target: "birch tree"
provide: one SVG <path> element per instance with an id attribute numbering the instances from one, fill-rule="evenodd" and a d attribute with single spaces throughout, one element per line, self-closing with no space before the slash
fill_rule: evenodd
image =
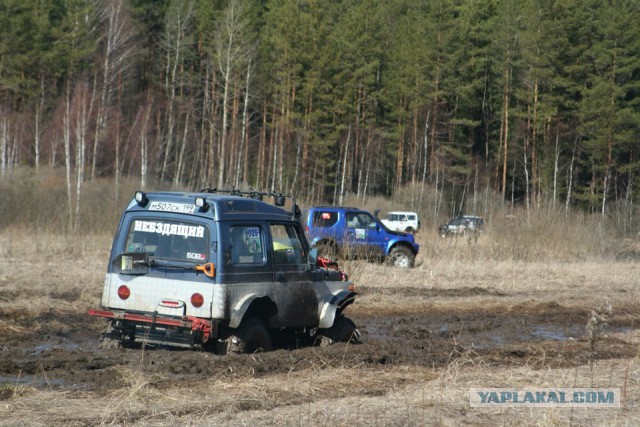
<path id="1" fill-rule="evenodd" d="M 220 142 L 218 156 L 218 187 L 222 187 L 225 183 L 227 169 L 231 167 L 239 168 L 239 164 L 231 161 L 240 156 L 240 152 L 226 153 L 229 146 L 229 132 L 232 109 L 232 88 L 239 85 L 245 88 L 246 92 L 244 93 L 245 103 L 249 101 L 249 83 L 251 67 L 246 64 L 250 64 L 253 53 L 253 43 L 250 39 L 250 25 L 247 2 L 243 0 L 230 0 L 217 26 L 216 34 L 215 55 L 218 71 L 220 75 L 222 88 L 221 107 L 222 120 Z M 242 78 L 244 72 L 248 80 L 245 84 Z M 233 175 L 234 182 L 239 172 L 237 169 Z M 228 155 L 230 160 L 227 165 Z"/>

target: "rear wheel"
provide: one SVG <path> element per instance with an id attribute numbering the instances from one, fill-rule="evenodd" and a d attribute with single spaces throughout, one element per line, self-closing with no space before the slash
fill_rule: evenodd
<path id="1" fill-rule="evenodd" d="M 395 246 L 391 251 L 387 259 L 387 264 L 397 267 L 402 268 L 413 268 L 415 261 L 415 256 L 412 251 L 408 248 L 403 246 Z"/>
<path id="2" fill-rule="evenodd" d="M 134 343 L 134 338 L 130 335 L 126 335 L 122 329 L 116 327 L 111 323 L 109 323 L 100 336 L 99 341 L 99 349 L 114 349 L 128 347 L 132 347 Z"/>
<path id="3" fill-rule="evenodd" d="M 272 349 L 271 340 L 268 329 L 265 322 L 261 319 L 256 317 L 245 318 L 229 339 L 229 351 L 236 353 L 254 353 L 260 351 L 269 351 Z"/>
<path id="4" fill-rule="evenodd" d="M 339 342 L 345 342 L 355 344 L 362 344 L 361 335 L 353 321 L 341 314 L 335 317 L 333 325 L 329 328 L 319 330 L 316 335 L 316 345 L 323 346 L 327 346 Z"/>

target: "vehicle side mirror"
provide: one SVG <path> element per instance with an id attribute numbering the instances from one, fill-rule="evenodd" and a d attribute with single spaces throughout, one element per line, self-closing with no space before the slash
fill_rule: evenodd
<path id="1" fill-rule="evenodd" d="M 294 216 L 297 220 L 298 219 L 302 216 L 302 213 L 298 205 L 296 203 L 293 208 Z"/>

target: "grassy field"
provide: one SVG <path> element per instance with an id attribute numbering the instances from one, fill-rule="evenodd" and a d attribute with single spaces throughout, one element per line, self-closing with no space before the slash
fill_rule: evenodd
<path id="1" fill-rule="evenodd" d="M 432 229 L 416 235 L 423 248 L 414 270 L 402 270 L 360 261 L 347 261 L 343 265 L 361 292 L 356 302 L 347 312 L 363 332 L 365 344 L 277 351 L 252 355 L 217 356 L 195 351 L 139 350 L 98 350 L 96 340 L 102 324 L 84 314 L 98 304 L 111 240 L 110 234 L 58 235 L 13 228 L 0 232 L 0 425 L 498 425 L 636 425 L 640 423 L 639 295 L 637 291 L 640 263 L 607 250 L 624 246 L 625 255 L 633 251 L 633 241 L 618 245 L 585 235 L 562 239 L 551 232 L 544 234 L 508 223 L 499 229 L 492 227 L 476 242 L 463 239 L 440 239 Z M 564 408 L 472 408 L 469 402 L 469 388 L 513 388 L 619 387 L 624 398 L 620 409 Z M 596 307 L 612 306 L 612 311 L 601 318 L 598 333 L 590 336 L 587 327 Z"/>

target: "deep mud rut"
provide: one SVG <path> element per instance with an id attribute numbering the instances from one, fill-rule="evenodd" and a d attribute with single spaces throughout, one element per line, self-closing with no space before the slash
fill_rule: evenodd
<path id="1" fill-rule="evenodd" d="M 489 309 L 478 307 L 464 309 L 444 306 L 418 312 L 396 312 L 379 315 L 349 307 L 347 314 L 355 321 L 362 333 L 364 343 L 360 345 L 339 344 L 328 347 L 308 347 L 248 355 L 220 356 L 196 350 L 172 350 L 157 348 L 100 350 L 97 339 L 106 322 L 86 315 L 52 311 L 35 317 L 17 313 L 0 312 L 0 324 L 9 325 L 0 341 L 0 384 L 20 384 L 49 389 L 108 390 L 124 386 L 118 368 L 123 367 L 158 375 L 157 387 L 168 381 L 174 386 L 208 378 L 222 378 L 237 379 L 289 372 L 322 366 L 383 368 L 390 366 L 421 366 L 439 368 L 462 358 L 492 366 L 527 366 L 535 368 L 580 366 L 593 359 L 629 358 L 636 356 L 638 345 L 625 337 L 638 326 L 631 313 L 638 313 L 638 306 L 619 311 L 593 345 L 584 331 L 590 312 L 553 303 L 530 302 L 516 307 L 493 306 Z"/>

